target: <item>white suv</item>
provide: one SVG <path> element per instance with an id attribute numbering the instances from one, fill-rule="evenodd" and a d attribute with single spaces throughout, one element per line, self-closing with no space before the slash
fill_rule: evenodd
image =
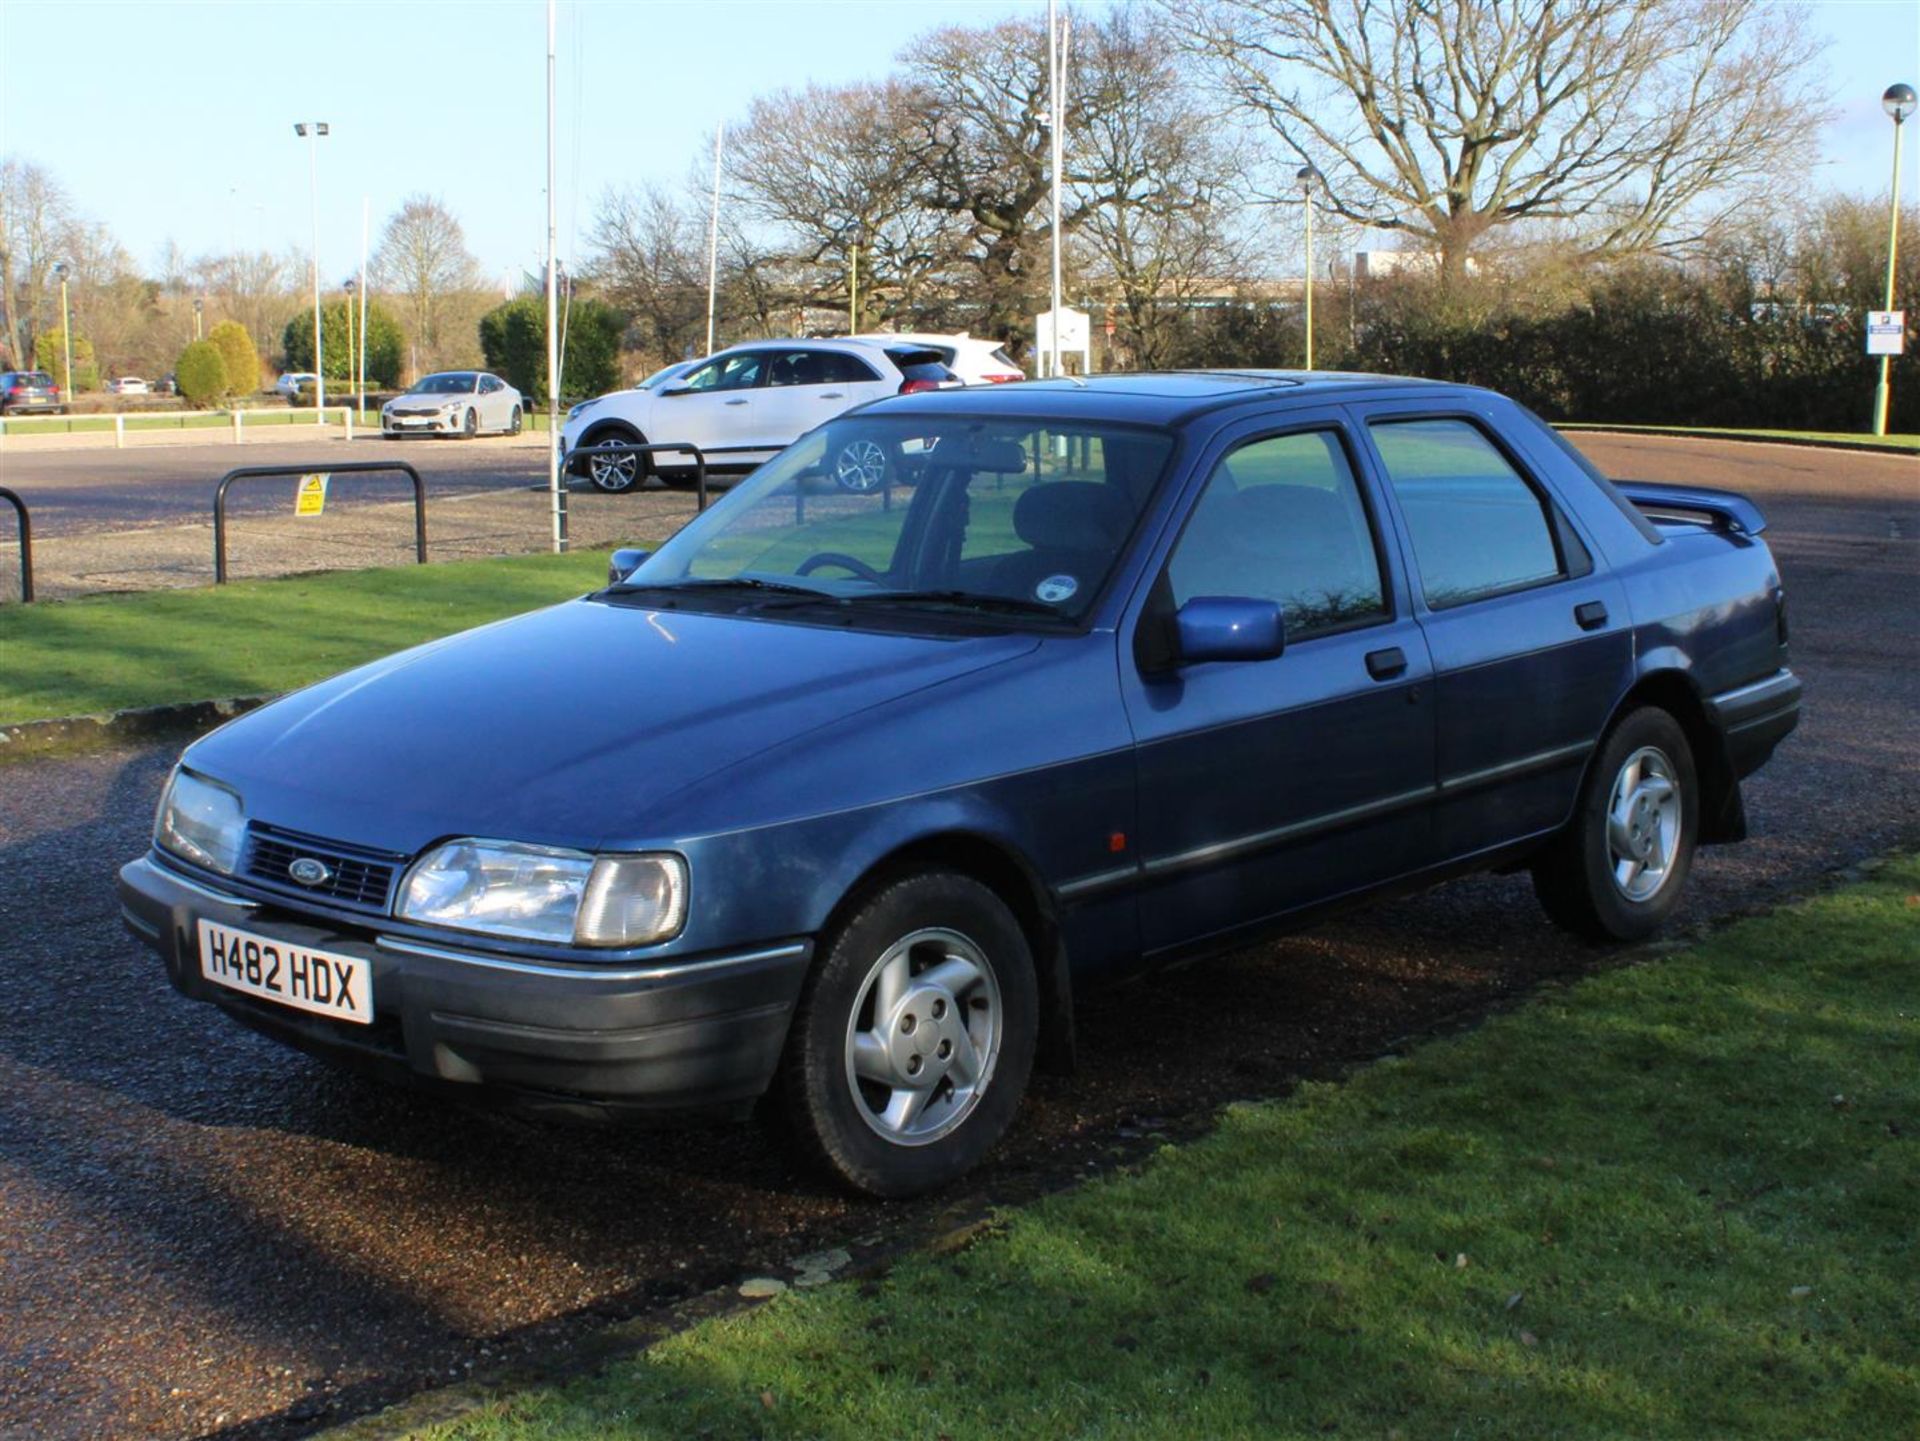
<path id="1" fill-rule="evenodd" d="M 990 339 L 974 338 L 964 332 L 952 335 L 921 333 L 869 333 L 856 338 L 891 344 L 912 343 L 937 351 L 948 366 L 966 385 L 1016 382 L 1027 378 L 1021 366 L 1008 355 L 1004 348 Z"/>
<path id="2" fill-rule="evenodd" d="M 893 394 L 957 386 L 961 383 L 934 350 L 893 336 L 874 339 L 761 341 L 736 346 L 712 356 L 659 385 L 616 392 L 576 405 L 569 412 L 561 439 L 568 473 L 585 475 L 597 489 L 616 494 L 635 488 L 651 470 L 670 484 L 691 483 L 691 453 L 611 456 L 575 455 L 583 446 L 686 443 L 699 448 L 710 473 L 748 471 L 822 423 L 857 405 Z M 836 484 L 855 493 L 879 488 L 886 476 L 878 456 L 848 455 L 830 458 Z"/>

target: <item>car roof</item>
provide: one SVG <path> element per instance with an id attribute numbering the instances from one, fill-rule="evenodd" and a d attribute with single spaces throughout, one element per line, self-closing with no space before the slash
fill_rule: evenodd
<path id="1" fill-rule="evenodd" d="M 1011 383 L 946 392 L 927 392 L 878 401 L 862 411 L 967 413 L 1016 419 L 1054 419 L 1175 425 L 1207 412 L 1263 401 L 1305 405 L 1397 393 L 1467 392 L 1472 388 L 1413 378 L 1342 372 L 1251 370 L 1129 372 Z"/>

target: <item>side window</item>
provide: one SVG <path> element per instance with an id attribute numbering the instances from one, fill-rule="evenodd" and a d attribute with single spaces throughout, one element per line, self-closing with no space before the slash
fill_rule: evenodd
<path id="1" fill-rule="evenodd" d="M 688 373 L 681 382 L 682 387 L 697 391 L 733 390 L 751 388 L 758 384 L 765 353 L 756 351 L 718 357 Z"/>
<path id="2" fill-rule="evenodd" d="M 1309 431 L 1253 441 L 1225 456 L 1208 479 L 1169 562 L 1168 577 L 1176 607 L 1198 596 L 1229 596 L 1271 600 L 1281 605 L 1290 640 L 1385 619 L 1389 613 L 1371 527 L 1344 447 L 1334 431 Z"/>
<path id="3" fill-rule="evenodd" d="M 845 384 L 869 382 L 880 379 L 874 369 L 857 356 L 840 352 L 820 352 L 817 357 L 821 364 L 822 383 Z"/>
<path id="4" fill-rule="evenodd" d="M 1545 503 L 1477 426 L 1460 418 L 1373 422 L 1371 430 L 1406 523 L 1427 605 L 1439 609 L 1558 579 L 1564 572 Z"/>

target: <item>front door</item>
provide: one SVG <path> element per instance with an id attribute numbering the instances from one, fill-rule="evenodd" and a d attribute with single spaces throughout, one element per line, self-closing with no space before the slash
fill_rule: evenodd
<path id="1" fill-rule="evenodd" d="M 651 415 L 654 432 L 647 438 L 654 443 L 688 442 L 707 453 L 709 464 L 724 465 L 740 451 L 760 451 L 766 448 L 756 437 L 760 428 L 753 409 L 764 392 L 759 390 L 770 351 L 750 350 L 724 353 L 696 367 L 663 391 Z M 661 457 L 668 463 L 675 463 L 673 455 Z"/>
<path id="2" fill-rule="evenodd" d="M 1239 427 L 1222 442 L 1140 621 L 1148 627 L 1198 596 L 1236 596 L 1276 601 L 1287 623 L 1285 652 L 1272 660 L 1161 666 L 1122 654 L 1123 690 L 1137 746 L 1142 950 L 1151 957 L 1230 939 L 1234 931 L 1415 869 L 1427 861 L 1434 760 L 1433 699 L 1427 648 L 1380 541 L 1377 504 L 1360 481 L 1353 442 L 1342 419 L 1330 414 L 1303 427 L 1262 435 L 1258 421 Z"/>

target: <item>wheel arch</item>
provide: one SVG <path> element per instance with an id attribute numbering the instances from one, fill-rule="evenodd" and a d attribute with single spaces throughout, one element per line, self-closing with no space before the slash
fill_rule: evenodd
<path id="1" fill-rule="evenodd" d="M 900 844 L 871 863 L 845 891 L 830 913 L 821 933 L 834 931 L 866 898 L 897 877 L 910 872 L 937 869 L 964 875 L 989 888 L 1008 906 L 1025 935 L 1033 956 L 1040 1000 L 1038 1066 L 1054 1074 L 1070 1074 L 1074 1064 L 1074 1037 L 1071 980 L 1062 934 L 1049 891 L 1029 859 L 1004 840 L 973 831 L 954 829 L 928 834 Z"/>
<path id="2" fill-rule="evenodd" d="M 596 420 L 585 429 L 573 449 L 576 453 L 580 448 L 610 442 L 643 445 L 648 443 L 647 437 L 637 424 L 623 416 L 606 416 Z M 652 470 L 647 456 L 637 457 L 641 465 L 642 478 Z M 574 469 L 574 455 L 570 454 L 567 461 L 569 473 L 581 473 Z"/>
<path id="3" fill-rule="evenodd" d="M 1658 708 L 1673 716 L 1685 735 L 1693 756 L 1702 810 L 1698 838 L 1700 844 L 1731 843 L 1746 839 L 1747 825 L 1741 791 L 1725 738 L 1696 682 L 1680 667 L 1664 667 L 1644 672 L 1621 698 L 1608 720 L 1605 734 L 1611 732 L 1627 714 L 1646 705 Z M 1598 744 L 1588 763 L 1590 769 L 1599 753 Z"/>

